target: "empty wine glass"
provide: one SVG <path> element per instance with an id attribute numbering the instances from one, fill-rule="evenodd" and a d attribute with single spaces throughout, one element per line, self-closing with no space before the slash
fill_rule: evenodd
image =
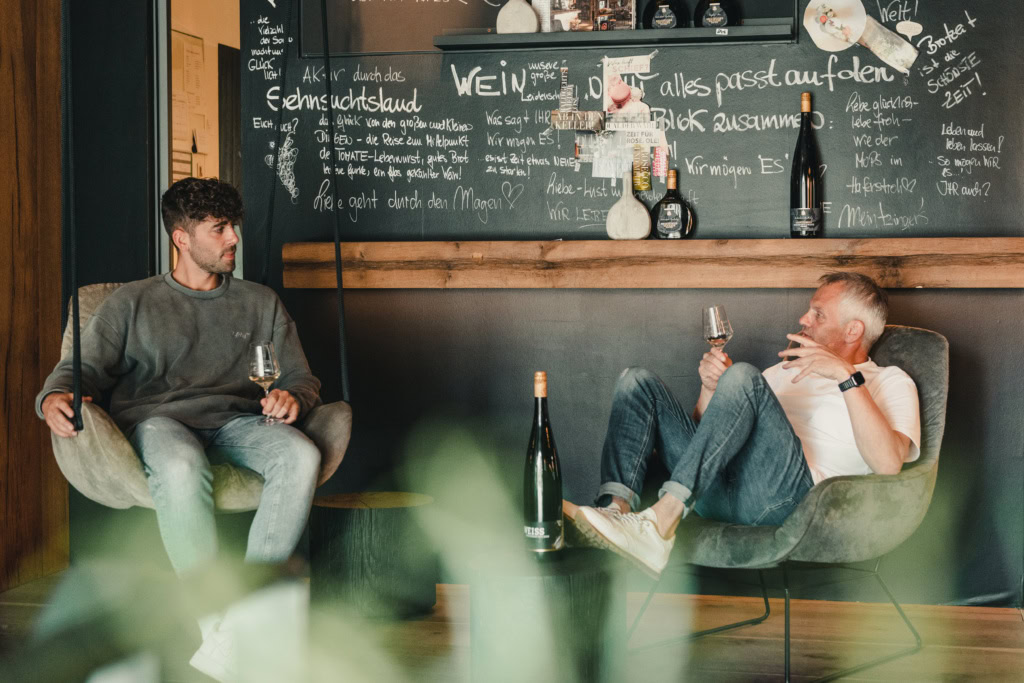
<path id="1" fill-rule="evenodd" d="M 703 325 L 704 337 L 711 346 L 720 349 L 724 347 L 733 336 L 733 330 L 723 306 L 714 305 L 703 308 Z"/>
<path id="2" fill-rule="evenodd" d="M 280 370 L 273 343 L 269 341 L 260 341 L 249 344 L 249 379 L 263 388 L 265 397 L 269 395 L 269 388 L 280 377 Z M 274 417 L 266 416 L 259 424 L 274 424 L 279 421 Z"/>

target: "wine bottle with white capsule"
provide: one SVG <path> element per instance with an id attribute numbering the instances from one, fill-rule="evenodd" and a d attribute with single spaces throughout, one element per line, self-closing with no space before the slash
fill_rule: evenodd
<path id="1" fill-rule="evenodd" d="M 790 208 L 790 236 L 794 238 L 804 238 L 821 237 L 823 233 L 823 218 L 822 181 L 820 171 L 821 164 L 819 152 L 812 125 L 811 93 L 805 91 L 801 96 L 801 109 L 800 128 L 792 161 Z"/>

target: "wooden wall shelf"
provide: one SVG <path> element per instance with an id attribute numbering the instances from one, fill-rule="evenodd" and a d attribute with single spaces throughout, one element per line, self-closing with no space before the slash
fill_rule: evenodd
<path id="1" fill-rule="evenodd" d="M 344 284 L 347 289 L 444 288 L 815 288 L 818 276 L 831 270 L 851 270 L 870 274 L 885 288 L 1024 288 L 1024 238 L 883 238 L 875 239 L 641 241 L 534 241 L 358 242 L 342 244 Z M 291 243 L 283 246 L 284 286 L 288 288 L 336 288 L 333 243 Z"/>

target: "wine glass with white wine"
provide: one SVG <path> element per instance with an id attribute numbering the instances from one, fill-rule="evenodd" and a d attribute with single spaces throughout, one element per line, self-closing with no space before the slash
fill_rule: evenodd
<path id="1" fill-rule="evenodd" d="M 703 308 L 703 330 L 706 341 L 714 348 L 722 349 L 729 342 L 733 335 L 733 330 L 723 306 L 714 305 Z"/>
<path id="2" fill-rule="evenodd" d="M 280 370 L 273 343 L 269 341 L 260 341 L 249 344 L 249 379 L 259 385 L 264 391 L 265 398 L 269 395 L 269 389 L 280 376 Z M 276 418 L 267 416 L 258 423 L 270 425 L 279 422 Z"/>

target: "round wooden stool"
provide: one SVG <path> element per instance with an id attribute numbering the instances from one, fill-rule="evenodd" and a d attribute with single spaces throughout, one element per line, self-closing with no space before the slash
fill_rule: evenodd
<path id="1" fill-rule="evenodd" d="M 366 492 L 321 496 L 314 500 L 310 521 L 310 597 L 315 606 L 321 607 L 340 601 L 367 616 L 405 616 L 431 611 L 436 601 L 436 583 L 438 579 L 438 559 L 415 519 L 414 508 L 430 504 L 434 499 L 424 494 L 395 492 Z"/>
<path id="2" fill-rule="evenodd" d="M 625 655 L 626 603 L 625 566 L 612 553 L 594 549 L 566 548 L 539 562 L 526 551 L 482 558 L 473 567 L 470 597 L 471 677 L 474 682 L 513 681 L 584 683 L 621 680 Z"/>

